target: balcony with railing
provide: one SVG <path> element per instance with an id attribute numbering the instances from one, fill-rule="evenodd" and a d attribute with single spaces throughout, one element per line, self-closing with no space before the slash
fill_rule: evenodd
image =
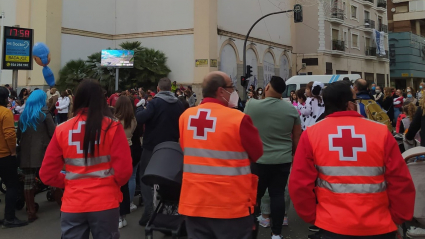
<path id="1" fill-rule="evenodd" d="M 384 24 L 380 24 L 378 29 L 381 33 L 382 32 L 388 33 L 388 26 Z"/>
<path id="2" fill-rule="evenodd" d="M 340 40 L 333 40 L 332 43 L 332 51 L 335 51 L 335 53 L 341 52 L 345 52 L 345 42 Z"/>
<path id="3" fill-rule="evenodd" d="M 385 51 L 385 54 L 381 55 L 378 55 L 377 53 L 377 57 L 382 60 L 390 59 L 389 58 L 389 56 L 388 51 Z"/>
<path id="4" fill-rule="evenodd" d="M 373 31 L 374 28 L 375 30 L 375 21 L 370 19 L 365 19 L 365 25 L 364 25 L 366 29 L 368 29 L 372 31 Z"/>
<path id="5" fill-rule="evenodd" d="M 366 6 L 374 6 L 374 0 L 363 0 L 363 4 Z"/>
<path id="6" fill-rule="evenodd" d="M 383 11 L 385 11 L 387 6 L 387 4 L 386 0 L 378 0 L 377 4 L 378 10 Z"/>
<path id="7" fill-rule="evenodd" d="M 344 10 L 342 9 L 337 8 L 333 8 L 332 7 L 330 16 L 329 21 L 337 23 L 343 23 L 344 21 Z"/>
<path id="8" fill-rule="evenodd" d="M 371 56 L 375 57 L 376 55 L 376 47 L 366 47 L 365 54 L 367 56 Z"/>

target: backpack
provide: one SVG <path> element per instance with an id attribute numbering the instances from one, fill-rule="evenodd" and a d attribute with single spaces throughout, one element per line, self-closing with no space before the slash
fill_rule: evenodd
<path id="1" fill-rule="evenodd" d="M 378 122 L 382 124 L 386 125 L 390 132 L 393 132 L 393 128 L 392 123 L 389 118 L 385 111 L 373 100 L 371 99 L 361 99 L 358 101 L 364 105 L 366 114 L 368 119 Z"/>

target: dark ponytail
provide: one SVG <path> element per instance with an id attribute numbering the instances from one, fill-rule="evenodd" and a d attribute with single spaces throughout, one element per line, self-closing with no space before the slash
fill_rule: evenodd
<path id="1" fill-rule="evenodd" d="M 105 131 L 109 130 L 113 122 L 113 116 L 111 112 L 108 107 L 104 98 L 103 90 L 98 81 L 93 79 L 84 79 L 78 86 L 75 94 L 75 98 L 73 112 L 75 117 L 79 112 L 87 115 L 85 127 L 83 147 L 84 156 L 87 161 L 88 154 L 95 156 L 95 148 L 99 149 L 100 148 L 95 146 L 97 141 L 103 144 L 104 140 L 100 141 L 100 139 L 102 128 L 102 123 L 105 117 L 110 118 L 110 121 Z"/>

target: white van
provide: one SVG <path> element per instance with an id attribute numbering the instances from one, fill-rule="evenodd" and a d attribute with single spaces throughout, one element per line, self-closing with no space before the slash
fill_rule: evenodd
<path id="1" fill-rule="evenodd" d="M 325 86 L 330 83 L 343 80 L 346 76 L 347 77 L 349 78 L 352 83 L 356 80 L 361 78 L 362 77 L 358 74 L 346 74 L 342 75 L 297 75 L 292 77 L 286 81 L 286 85 L 287 87 L 282 97 L 285 98 L 289 98 L 290 96 L 290 92 L 299 90 L 301 88 L 306 87 L 309 82 L 314 81 L 318 81 L 324 83 Z"/>

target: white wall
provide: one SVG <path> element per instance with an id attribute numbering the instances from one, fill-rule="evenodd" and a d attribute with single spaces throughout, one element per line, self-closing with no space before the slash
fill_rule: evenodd
<path id="1" fill-rule="evenodd" d="M 17 5 L 15 0 L 0 0 L 0 12 L 4 12 L 5 13 L 5 17 L 4 19 L 0 19 L 0 21 L 3 21 L 2 25 L 5 26 L 12 26 L 16 24 L 16 5 Z M 0 68 L 0 85 L 8 84 L 12 85 L 12 70 L 1 70 Z M 2 47 L 0 47 L 0 57 L 2 53 Z M 4 39 L 2 35 L 0 35 L 0 39 Z"/>
<path id="2" fill-rule="evenodd" d="M 218 28 L 228 31 L 234 32 L 245 35 L 253 23 L 262 16 L 272 12 L 293 9 L 292 1 L 260 0 L 218 0 Z M 277 14 L 279 15 L 270 16 L 259 22 L 254 28 L 250 36 L 287 45 L 291 45 L 291 35 L 290 24 L 294 17 L 290 14 Z M 273 3 L 279 7 L 278 8 L 271 3 Z M 261 10 L 259 5 L 259 3 L 261 6 Z"/>
<path id="3" fill-rule="evenodd" d="M 156 1 L 148 0 L 119 0 L 119 2 L 116 6 L 116 13 L 117 17 L 116 28 L 117 34 L 135 33 L 146 32 L 172 30 L 194 28 L 194 0 L 154 0 Z"/>
<path id="4" fill-rule="evenodd" d="M 114 48 L 114 43 L 112 40 L 108 40 L 88 37 L 73 35 L 66 34 L 62 34 L 61 60 L 61 68 L 69 61 L 78 59 L 87 60 L 87 56 L 91 55 L 92 53 L 99 52 L 103 49 Z"/>
<path id="5" fill-rule="evenodd" d="M 168 57 L 167 62 L 168 67 L 172 70 L 168 77 L 173 81 L 177 81 L 178 83 L 189 84 L 193 83 L 194 61 L 194 42 L 193 35 L 176 35 L 174 36 L 155 37 L 149 38 L 137 38 L 133 39 L 117 40 L 116 43 L 117 47 L 121 42 L 128 41 L 138 41 L 142 42 L 142 46 L 156 49 L 162 51 Z"/>
<path id="6" fill-rule="evenodd" d="M 63 11 L 62 26 L 66 28 L 70 28 L 109 34 L 115 34 L 115 8 L 116 0 L 63 0 Z M 118 4 L 122 4 L 120 3 L 124 0 L 120 0 Z"/>

